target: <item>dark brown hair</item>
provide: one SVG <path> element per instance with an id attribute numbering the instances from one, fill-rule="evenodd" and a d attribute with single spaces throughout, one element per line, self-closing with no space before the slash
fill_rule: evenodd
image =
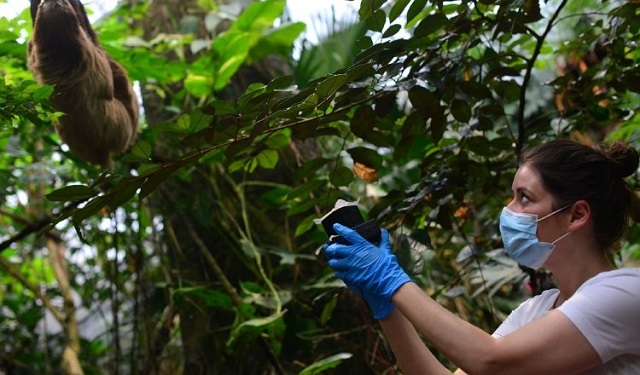
<path id="1" fill-rule="evenodd" d="M 597 242 L 603 250 L 609 250 L 624 235 L 630 217 L 637 220 L 640 216 L 640 202 L 637 195 L 629 186 L 624 179 L 637 171 L 639 163 L 639 154 L 635 149 L 621 143 L 616 143 L 610 146 L 600 145 L 592 147 L 566 140 L 559 140 L 543 144 L 525 151 L 520 160 L 520 166 L 525 164 L 536 171 L 541 178 L 543 186 L 554 196 L 554 209 L 571 204 L 579 200 L 585 200 L 591 206 L 594 234 Z"/>

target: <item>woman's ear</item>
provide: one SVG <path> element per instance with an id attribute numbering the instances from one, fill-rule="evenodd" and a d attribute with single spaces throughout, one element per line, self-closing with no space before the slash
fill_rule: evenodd
<path id="1" fill-rule="evenodd" d="M 589 203 L 584 200 L 578 200 L 569 208 L 571 217 L 570 218 L 570 230 L 574 231 L 582 228 L 588 224 L 591 220 L 591 209 Z"/>

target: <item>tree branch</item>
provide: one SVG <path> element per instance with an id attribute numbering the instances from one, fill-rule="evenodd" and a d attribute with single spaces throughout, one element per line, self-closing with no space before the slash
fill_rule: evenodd
<path id="1" fill-rule="evenodd" d="M 38 220 L 31 222 L 5 210 L 1 210 L 0 213 L 11 217 L 12 219 L 17 220 L 26 225 L 19 233 L 0 243 L 0 253 L 8 248 L 15 243 L 20 241 L 32 234 L 41 231 L 53 223 L 56 218 L 76 208 L 80 204 L 87 200 L 79 200 L 81 201 L 76 201 L 69 204 L 62 209 L 58 215 L 50 215 Z M 53 240 L 59 240 L 59 236 L 48 232 L 46 235 L 53 238 Z"/>
<path id="2" fill-rule="evenodd" d="M 522 83 L 519 102 L 518 119 L 518 127 L 519 131 L 518 138 L 516 145 L 516 154 L 520 155 L 524 144 L 526 131 L 525 126 L 526 89 L 531 79 L 533 69 L 547 36 L 554 25 L 562 10 L 567 4 L 568 0 L 563 0 L 550 19 L 544 31 L 537 40 L 537 42 L 533 53 L 527 64 L 527 68 Z"/>

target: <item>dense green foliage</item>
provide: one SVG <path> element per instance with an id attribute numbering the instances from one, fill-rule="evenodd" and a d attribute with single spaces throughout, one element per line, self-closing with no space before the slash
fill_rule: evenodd
<path id="1" fill-rule="evenodd" d="M 361 303 L 336 280 L 318 253 L 326 234 L 312 221 L 327 212 L 338 198 L 359 202 L 364 214 L 391 230 L 400 261 L 427 293 L 469 321 L 489 331 L 529 293 L 526 274 L 503 254 L 496 223 L 500 211 L 510 197 L 509 189 L 518 153 L 525 147 L 550 139 L 570 137 L 585 142 L 622 140 L 640 146 L 638 108 L 640 4 L 622 1 L 495 1 L 361 0 L 358 27 L 337 28 L 319 47 L 306 44 L 299 59 L 291 58 L 294 43 L 306 25 L 281 21 L 285 0 L 255 1 L 232 18 L 233 8 L 206 1 L 189 2 L 191 12 L 174 8 L 168 20 L 157 19 L 161 3 L 131 1 L 94 25 L 106 50 L 125 67 L 142 92 L 145 122 L 137 143 L 128 154 L 118 158 L 114 170 L 101 170 L 71 156 L 53 131 L 54 114 L 47 100 L 53 88 L 35 85 L 24 61 L 31 20 L 27 9 L 16 19 L 0 18 L 0 188 L 1 209 L 0 366 L 15 374 L 60 373 L 64 348 L 79 342 L 78 358 L 85 373 L 192 373 L 195 368 L 242 373 L 384 372 L 392 359 Z M 619 262 L 635 261 L 637 228 L 633 227 Z M 270 66 L 273 59 L 286 63 L 257 78 L 249 68 Z M 338 41 L 342 41 L 339 60 L 331 58 Z"/>

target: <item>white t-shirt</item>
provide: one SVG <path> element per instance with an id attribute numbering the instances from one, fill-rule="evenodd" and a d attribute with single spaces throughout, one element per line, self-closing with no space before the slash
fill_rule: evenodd
<path id="1" fill-rule="evenodd" d="M 586 338 L 599 355 L 604 364 L 583 373 L 588 375 L 621 374 L 640 374 L 640 268 L 625 268 L 601 273 L 584 282 L 576 292 L 557 309 L 567 316 Z M 554 302 L 559 294 L 559 289 L 551 289 L 525 301 L 509 315 L 493 334 L 494 337 L 503 337 L 552 310 Z"/>

